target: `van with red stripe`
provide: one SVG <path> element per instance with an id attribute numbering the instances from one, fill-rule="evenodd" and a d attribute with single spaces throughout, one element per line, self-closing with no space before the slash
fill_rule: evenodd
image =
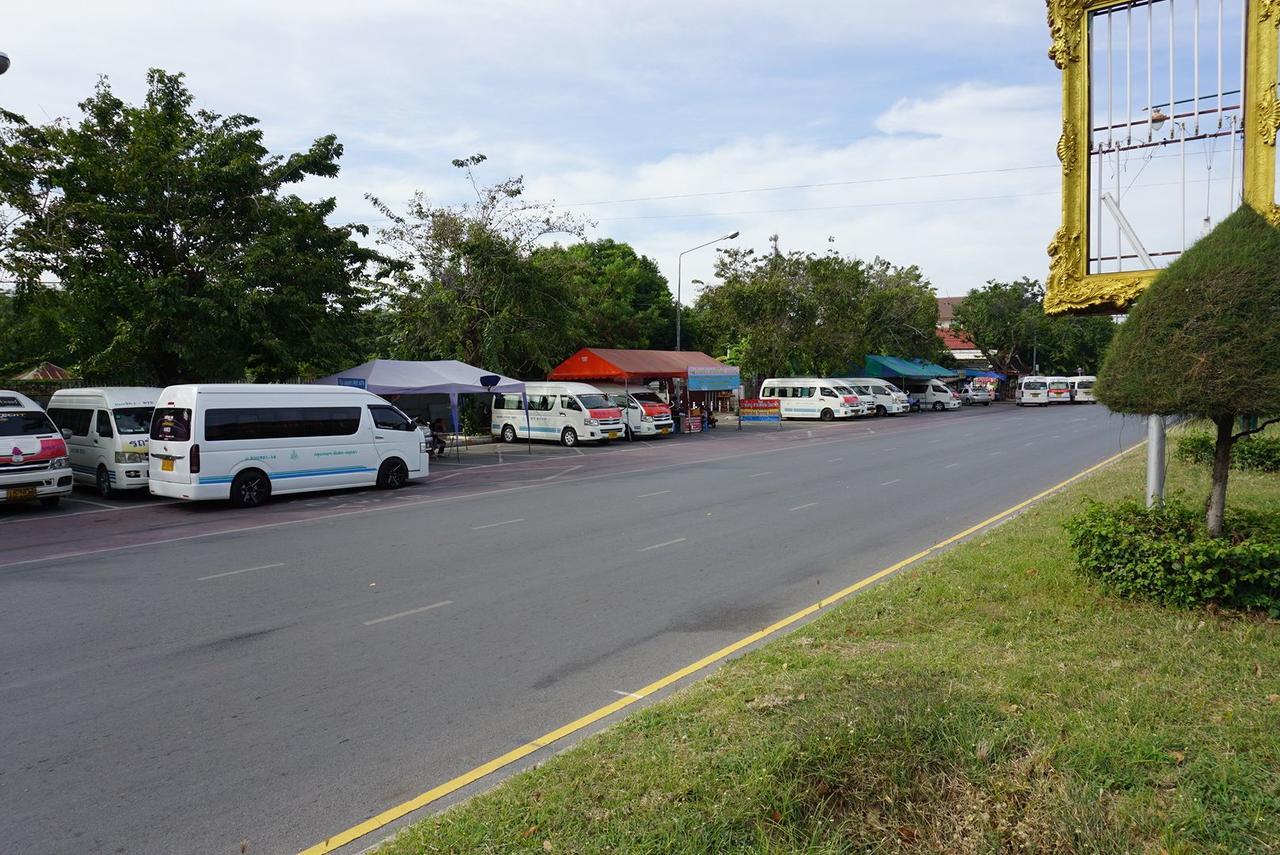
<path id="1" fill-rule="evenodd" d="M 61 498 L 70 494 L 73 487 L 73 475 L 67 457 L 66 443 L 44 410 L 30 398 L 13 391 L 0 390 L 0 503 L 38 500 L 47 507 L 57 506 Z"/>
<path id="2" fill-rule="evenodd" d="M 621 409 L 598 388 L 584 383 L 563 382 L 559 383 L 527 383 L 523 398 L 519 393 L 494 394 L 491 434 L 510 444 L 520 438 L 529 438 L 556 441 L 567 447 L 574 447 L 581 441 L 595 441 L 603 444 L 623 436 L 624 430 Z"/>

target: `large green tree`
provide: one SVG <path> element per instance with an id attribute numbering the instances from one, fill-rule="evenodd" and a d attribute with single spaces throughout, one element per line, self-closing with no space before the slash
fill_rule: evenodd
<path id="1" fill-rule="evenodd" d="M 284 157 L 268 154 L 256 119 L 243 115 L 224 116 L 195 107 L 181 75 L 151 70 L 142 104 L 129 105 L 115 95 L 105 78 L 81 105 L 82 120 L 35 126 L 10 113 L 0 117 L 0 188 L 14 224 L 0 238 L 0 263 L 27 291 L 57 286 L 66 297 L 60 326 L 69 354 L 85 374 L 164 382 L 216 377 L 274 379 L 305 372 L 334 370 L 358 355 L 351 346 L 366 296 L 359 283 L 378 254 L 353 240 L 353 228 L 328 225 L 335 200 L 307 201 L 284 190 L 310 177 L 335 177 L 342 148 L 331 135 L 318 139 L 309 150 Z"/>
<path id="2" fill-rule="evenodd" d="M 385 286 L 384 297 L 391 312 L 391 351 L 399 357 L 413 359 L 453 358 L 513 376 L 542 376 L 576 347 L 578 330 L 578 301 L 564 263 L 534 264 L 533 257 L 542 240 L 552 235 L 582 235 L 585 225 L 575 218 L 555 212 L 549 204 L 524 199 L 523 180 L 517 176 L 492 185 L 481 185 L 474 171 L 486 158 L 479 154 L 452 162 L 464 173 L 476 201 L 452 205 L 435 204 L 420 192 L 413 196 L 402 213 L 376 197 L 368 197 L 391 223 L 379 232 L 382 245 L 400 264 Z"/>
<path id="3" fill-rule="evenodd" d="M 718 355 L 728 355 L 746 374 L 759 376 L 780 373 L 811 373 L 840 376 L 864 361 L 867 354 L 884 352 L 930 358 L 938 356 L 936 293 L 915 267 L 898 267 L 878 258 L 870 262 L 833 253 L 781 252 L 775 236 L 770 251 L 760 256 L 750 249 L 721 249 L 717 264 L 718 283 L 701 292 L 695 309 L 703 341 Z"/>
<path id="4" fill-rule="evenodd" d="M 1099 399 L 1118 412 L 1160 415 L 1187 414 L 1212 420 L 1216 427 L 1216 444 L 1205 524 L 1214 537 L 1222 534 L 1232 445 L 1257 430 L 1235 430 L 1239 416 L 1280 417 L 1280 231 L 1246 205 L 1218 225 L 1158 275 L 1153 283 L 1135 302 L 1107 354 L 1097 388 Z"/>
<path id="5" fill-rule="evenodd" d="M 579 339 L 582 344 L 606 347 L 651 349 L 674 349 L 675 307 L 667 281 L 653 260 L 637 254 L 630 245 L 605 239 L 578 243 L 567 247 L 557 246 L 536 249 L 532 260 L 543 275 L 564 278 L 573 295 Z"/>
<path id="6" fill-rule="evenodd" d="M 1046 316 L 1043 309 L 1044 290 L 1040 282 L 1025 277 L 1012 282 L 989 281 L 984 287 L 971 290 L 955 309 L 954 326 L 965 333 L 995 370 L 1007 373 L 1028 373 L 1036 370 L 1049 375 L 1094 374 L 1115 331 L 1115 324 L 1107 317 Z"/>

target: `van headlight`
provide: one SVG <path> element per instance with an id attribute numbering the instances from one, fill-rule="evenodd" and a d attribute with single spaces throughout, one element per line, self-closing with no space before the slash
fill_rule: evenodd
<path id="1" fill-rule="evenodd" d="M 148 461 L 148 453 L 121 451 L 117 451 L 114 455 L 115 462 L 118 464 L 142 464 Z"/>
<path id="2" fill-rule="evenodd" d="M 594 426 L 599 424 L 599 420 L 594 418 L 587 418 L 583 420 L 585 425 Z"/>
<path id="3" fill-rule="evenodd" d="M 68 457 L 58 457 L 52 459 L 50 462 L 50 469 L 60 469 L 68 467 Z"/>
<path id="4" fill-rule="evenodd" d="M 653 422 L 655 417 L 648 415 L 641 414 L 640 419 L 641 422 Z"/>

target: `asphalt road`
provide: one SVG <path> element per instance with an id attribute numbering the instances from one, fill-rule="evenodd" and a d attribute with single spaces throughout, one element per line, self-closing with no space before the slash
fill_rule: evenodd
<path id="1" fill-rule="evenodd" d="M 280 500 L 256 511 L 147 501 L 72 503 L 59 513 L 4 509 L 0 526 L 0 850 L 51 853 L 222 853 L 295 852 L 515 747 L 1017 503 L 1140 440 L 1143 426 L 1089 406 L 1024 409 L 995 406 L 842 424 L 789 425 L 782 433 L 762 427 L 599 449 L 485 452 L 435 466 L 429 482 L 397 493 L 347 492 Z"/>

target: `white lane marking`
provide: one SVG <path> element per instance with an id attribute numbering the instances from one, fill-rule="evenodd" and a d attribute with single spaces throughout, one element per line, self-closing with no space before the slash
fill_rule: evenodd
<path id="1" fill-rule="evenodd" d="M 255 571 L 284 566 L 283 562 L 247 568 L 215 574 L 197 578 L 197 581 L 203 581 Z"/>
<path id="2" fill-rule="evenodd" d="M 755 478 L 770 475 L 773 473 L 771 472 L 760 472 L 747 476 L 750 478 Z"/>
<path id="3" fill-rule="evenodd" d="M 988 454 L 988 456 L 997 456 L 1001 454 L 1003 452 L 997 451 L 993 451 Z"/>
<path id="4" fill-rule="evenodd" d="M 671 493 L 673 490 L 663 490 L 639 495 L 637 498 L 645 498 L 657 496 Z"/>
<path id="5" fill-rule="evenodd" d="M 818 502 L 811 502 L 787 509 L 790 511 L 797 511 L 813 507 L 819 504 Z"/>
<path id="6" fill-rule="evenodd" d="M 491 523 L 472 527 L 473 532 L 494 527 L 503 526 L 518 523 L 525 521 L 525 518 L 520 518 L 511 520 Z"/>
<path id="7" fill-rule="evenodd" d="M 559 472 L 553 473 L 537 480 L 541 481 L 549 481 L 582 468 L 586 465 L 584 464 L 580 464 L 571 466 Z"/>
<path id="8" fill-rule="evenodd" d="M 673 540 L 648 546 L 638 550 L 639 552 L 643 552 L 670 546 L 686 541 L 687 538 L 682 537 Z"/>
<path id="9" fill-rule="evenodd" d="M 944 466 L 944 468 L 948 468 L 947 469 L 956 467 L 960 465 L 959 463 L 952 463 Z"/>
<path id="10" fill-rule="evenodd" d="M 829 463 L 836 463 L 840 462 L 845 458 L 841 457 L 836 457 L 838 458 L 834 458 L 827 461 Z"/>
<path id="11" fill-rule="evenodd" d="M 930 440 L 928 444 L 935 444 L 940 442 L 940 439 L 932 439 L 934 440 Z"/>
<path id="12" fill-rule="evenodd" d="M 109 510 L 119 510 L 124 509 L 119 506 L 107 504 L 102 502 L 76 497 L 67 497 L 66 501 L 86 504 L 92 506 Z"/>
<path id="13" fill-rule="evenodd" d="M 410 610 L 363 622 L 364 626 L 372 626 L 384 622 L 425 612 L 440 607 L 450 605 L 454 601 L 446 600 L 426 606 Z"/>
<path id="14" fill-rule="evenodd" d="M 643 696 L 633 692 L 627 692 L 619 690 L 611 690 L 616 694 L 623 697 L 629 697 L 637 699 L 643 699 Z"/>
<path id="15" fill-rule="evenodd" d="M 1034 441 L 1029 441 L 1023 444 L 1025 448 L 1034 444 Z"/>
<path id="16" fill-rule="evenodd" d="M 1087 418 L 1083 417 L 1079 418 L 1075 418 L 1070 420 L 1072 422 L 1078 422 L 1087 421 Z"/>
<path id="17" fill-rule="evenodd" d="M 103 554 L 242 533 L 324 521 L 350 516 L 445 503 L 455 503 L 465 500 L 525 491 L 542 487 L 536 482 L 478 490 L 468 493 L 420 499 L 416 502 L 399 505 L 377 505 L 372 507 L 267 523 L 262 523 L 199 533 L 71 552 L 60 553 L 0 564 L 1 569 L 86 557 Z M 780 450 L 771 449 L 735 453 L 685 460 L 653 466 L 587 475 L 552 483 L 553 486 L 657 472 L 703 464 L 783 453 L 794 450 L 807 450 L 812 447 L 840 444 L 864 438 L 864 433 L 851 436 L 816 442 L 806 446 L 794 446 Z M 914 432 L 929 428 L 923 426 L 904 428 L 897 433 Z M 41 521 L 56 518 L 36 515 L 23 520 Z M 1132 448 L 1146 440 L 1139 440 Z M 896 450 L 893 446 L 884 451 Z"/>
<path id="18" fill-rule="evenodd" d="M 1061 435 L 1051 435 L 1050 438 L 1054 439 L 1061 438 Z"/>
<path id="19" fill-rule="evenodd" d="M 884 482 L 879 486 L 887 486 L 895 484 L 900 483 L 902 479 L 895 479 L 893 480 Z"/>
<path id="20" fill-rule="evenodd" d="M 437 483 L 441 481 L 461 476 L 465 472 L 456 472 L 445 475 L 441 475 L 437 476 L 429 475 L 426 483 L 431 484 Z"/>

